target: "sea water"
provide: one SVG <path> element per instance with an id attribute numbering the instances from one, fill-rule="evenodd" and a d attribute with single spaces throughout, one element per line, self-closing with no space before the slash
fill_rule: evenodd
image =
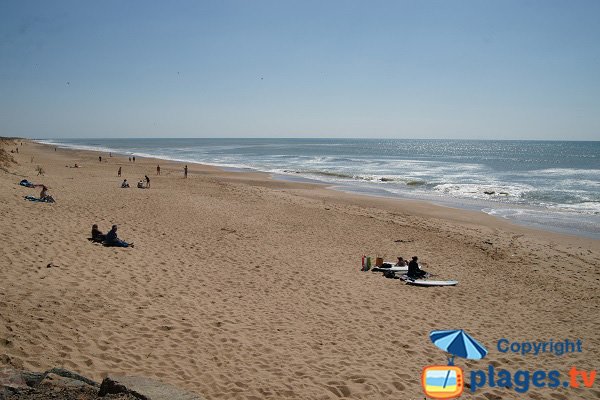
<path id="1" fill-rule="evenodd" d="M 587 237 L 600 238 L 600 142 L 568 141 L 423 140 L 397 139 L 231 139 L 198 138 L 194 139 L 57 139 L 40 141 L 62 147 L 85 149 L 213 165 L 228 168 L 269 172 L 279 179 L 311 180 L 329 184 L 335 189 L 372 195 L 426 200 L 445 205 L 478 210 L 519 223 Z"/>

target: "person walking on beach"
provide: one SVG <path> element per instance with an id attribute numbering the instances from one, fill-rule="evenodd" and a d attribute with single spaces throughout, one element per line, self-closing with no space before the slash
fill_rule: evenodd
<path id="1" fill-rule="evenodd" d="M 135 164 L 135 156 L 134 157 L 133 155 L 132 160 Z"/>
<path id="2" fill-rule="evenodd" d="M 160 175 L 161 173 L 160 165 L 157 165 L 156 172 L 157 170 L 157 175 Z"/>
<path id="3" fill-rule="evenodd" d="M 185 165 L 184 170 L 184 178 L 187 178 L 188 172 L 188 167 L 189 166 Z"/>
<path id="4" fill-rule="evenodd" d="M 122 169 L 122 167 L 119 167 L 118 172 L 118 177 L 121 177 Z"/>
<path id="5" fill-rule="evenodd" d="M 129 162 L 133 161 L 131 159 L 131 157 L 128 158 Z"/>
<path id="6" fill-rule="evenodd" d="M 102 158 L 103 157 L 99 156 L 99 162 L 102 162 Z"/>
<path id="7" fill-rule="evenodd" d="M 146 184 L 146 188 L 150 188 L 150 180 L 148 176 L 146 174 L 145 176 Z"/>

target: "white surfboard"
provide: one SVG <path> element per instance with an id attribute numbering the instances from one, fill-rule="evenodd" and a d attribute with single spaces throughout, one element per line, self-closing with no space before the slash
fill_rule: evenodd
<path id="1" fill-rule="evenodd" d="M 420 286 L 454 286 L 458 284 L 458 281 L 448 280 L 449 281 L 429 280 L 424 280 L 420 279 L 414 280 L 410 279 L 406 279 L 406 283 L 408 284 Z"/>
<path id="2" fill-rule="evenodd" d="M 408 266 L 393 266 L 388 268 L 382 267 L 376 267 L 372 270 L 375 272 L 395 272 L 393 273 L 400 272 L 407 272 L 408 270 Z"/>

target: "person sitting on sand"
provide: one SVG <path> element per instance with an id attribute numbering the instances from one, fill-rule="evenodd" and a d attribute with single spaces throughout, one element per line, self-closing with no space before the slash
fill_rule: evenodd
<path id="1" fill-rule="evenodd" d="M 145 188 L 144 184 L 142 180 L 140 180 L 139 182 L 138 180 L 137 187 L 140 188 Z"/>
<path id="2" fill-rule="evenodd" d="M 93 238 L 91 238 L 93 242 L 102 242 L 106 239 L 106 235 L 102 233 L 99 229 L 97 224 L 93 224 L 91 233 L 92 237 Z"/>
<path id="3" fill-rule="evenodd" d="M 121 188 L 129 188 L 130 186 L 128 182 L 127 183 L 127 179 L 124 179 L 124 180 L 121 185 Z"/>
<path id="4" fill-rule="evenodd" d="M 128 243 L 122 240 L 117 237 L 117 225 L 113 225 L 112 228 L 106 235 L 104 243 L 106 246 L 125 247 L 133 247 L 133 243 Z"/>
<path id="5" fill-rule="evenodd" d="M 421 269 L 420 268 L 418 264 L 418 257 L 413 255 L 412 259 L 408 265 L 408 272 L 407 274 L 409 278 L 416 279 L 422 278 L 426 276 L 427 272 Z"/>
<path id="6" fill-rule="evenodd" d="M 42 189 L 40 193 L 40 201 L 50 202 L 51 203 L 55 202 L 52 196 L 47 193 L 48 189 L 49 188 L 44 185 L 42 185 Z"/>
<path id="7" fill-rule="evenodd" d="M 394 265 L 397 266 L 407 266 L 407 264 L 406 260 L 403 259 L 403 257 L 398 257 L 398 262 Z"/>

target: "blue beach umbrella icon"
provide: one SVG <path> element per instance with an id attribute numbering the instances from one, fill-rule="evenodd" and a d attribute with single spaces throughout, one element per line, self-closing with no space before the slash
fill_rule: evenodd
<path id="1" fill-rule="evenodd" d="M 440 331 L 434 331 L 430 332 L 430 338 L 435 345 L 441 349 L 455 356 L 470 359 L 482 359 L 488 353 L 484 346 L 478 342 L 463 330 L 442 330 Z"/>
<path id="2" fill-rule="evenodd" d="M 464 331 L 465 330 L 441 330 L 430 332 L 430 338 L 435 345 L 441 349 L 453 355 L 448 361 L 450 366 L 453 365 L 454 356 L 470 359 L 483 359 L 488 353 L 487 349 Z M 446 387 L 450 371 L 448 371 L 443 387 Z"/>

